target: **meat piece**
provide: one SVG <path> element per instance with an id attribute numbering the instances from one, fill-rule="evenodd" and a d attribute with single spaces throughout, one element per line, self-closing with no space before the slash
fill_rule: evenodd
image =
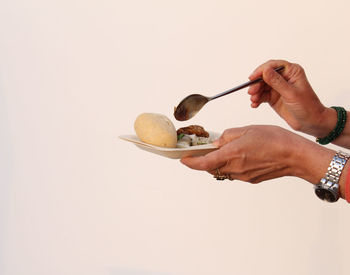
<path id="1" fill-rule="evenodd" d="M 177 131 L 177 135 L 183 134 L 192 135 L 194 134 L 199 137 L 204 137 L 208 138 L 209 137 L 209 133 L 206 131 L 205 131 L 203 127 L 198 125 L 189 125 L 191 126 L 179 128 Z"/>

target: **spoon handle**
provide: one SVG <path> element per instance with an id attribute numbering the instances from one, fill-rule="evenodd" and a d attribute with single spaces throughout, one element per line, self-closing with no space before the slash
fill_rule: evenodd
<path id="1" fill-rule="evenodd" d="M 208 99 L 210 100 L 215 99 L 220 97 L 234 92 L 247 87 L 256 83 L 263 81 L 262 77 L 260 77 L 254 80 L 250 81 L 249 81 L 240 85 L 223 92 L 209 98 Z M 284 66 L 280 66 L 275 69 L 276 72 L 279 72 L 283 70 L 284 68 Z"/>

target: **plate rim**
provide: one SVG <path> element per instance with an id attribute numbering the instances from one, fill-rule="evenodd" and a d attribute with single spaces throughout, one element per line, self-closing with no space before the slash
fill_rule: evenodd
<path id="1" fill-rule="evenodd" d="M 218 147 L 213 145 L 212 143 L 200 145 L 196 145 L 185 148 L 173 148 L 163 147 L 157 146 L 143 142 L 134 134 L 132 135 L 128 134 L 130 135 L 119 135 L 118 137 L 123 140 L 139 145 L 150 148 L 160 151 L 177 152 L 187 151 L 196 150 L 217 149 Z M 209 131 L 210 134 L 219 137 L 220 135 L 219 133 L 211 131 Z"/>

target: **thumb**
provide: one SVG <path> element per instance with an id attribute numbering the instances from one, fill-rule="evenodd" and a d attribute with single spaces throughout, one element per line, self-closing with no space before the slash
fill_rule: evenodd
<path id="1" fill-rule="evenodd" d="M 248 128 L 249 127 L 240 127 L 236 128 L 226 129 L 223 133 L 218 139 L 213 142 L 213 145 L 217 147 L 221 147 L 235 139 L 236 139 L 240 137 L 245 134 Z"/>
<path id="2" fill-rule="evenodd" d="M 290 87 L 288 83 L 283 77 L 283 76 L 270 67 L 267 67 L 263 72 L 263 76 L 262 74 L 263 79 L 269 86 L 275 90 L 280 94 L 283 96 L 285 96 L 288 92 L 290 89 Z"/>

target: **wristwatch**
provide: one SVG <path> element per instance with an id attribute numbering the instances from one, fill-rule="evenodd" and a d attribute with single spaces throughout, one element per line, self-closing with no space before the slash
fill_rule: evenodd
<path id="1" fill-rule="evenodd" d="M 329 202 L 336 202 L 339 198 L 339 180 L 343 169 L 347 161 L 350 157 L 350 155 L 339 150 L 334 156 L 331 162 L 325 175 L 315 187 L 315 192 L 318 197 L 322 200 Z"/>

